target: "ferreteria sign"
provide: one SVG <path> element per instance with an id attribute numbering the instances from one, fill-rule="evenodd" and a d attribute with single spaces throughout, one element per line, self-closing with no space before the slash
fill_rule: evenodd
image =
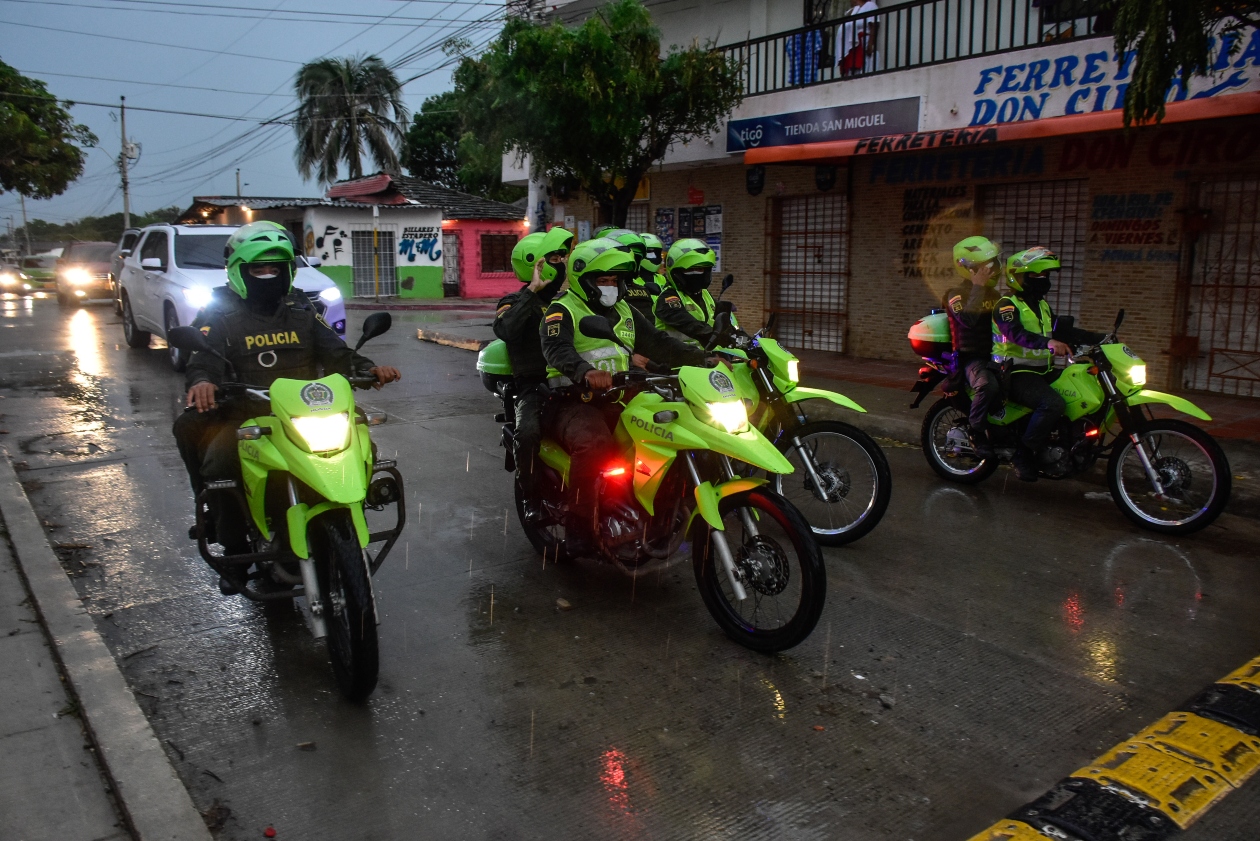
<path id="1" fill-rule="evenodd" d="M 726 152 L 731 153 L 757 148 L 794 145 L 916 132 L 919 127 L 920 97 L 909 97 L 894 100 L 847 105 L 731 121 L 728 126 Z"/>

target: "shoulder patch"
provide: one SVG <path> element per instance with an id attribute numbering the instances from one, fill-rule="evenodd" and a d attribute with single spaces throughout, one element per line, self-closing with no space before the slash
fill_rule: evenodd
<path id="1" fill-rule="evenodd" d="M 683 306 L 678 295 L 672 295 L 665 298 L 664 301 L 665 305 L 679 310 Z"/>
<path id="2" fill-rule="evenodd" d="M 549 337 L 558 337 L 560 334 L 560 324 L 551 324 L 547 326 L 546 335 Z"/>
<path id="3" fill-rule="evenodd" d="M 512 304 L 505 304 L 496 309 L 496 318 L 501 316 L 511 308 Z"/>
<path id="4" fill-rule="evenodd" d="M 557 312 L 549 313 L 545 319 L 546 323 L 550 324 L 563 321 L 564 317 L 564 313 L 561 310 Z"/>
<path id="5" fill-rule="evenodd" d="M 1016 315 L 1015 307 L 1011 306 L 1003 307 L 999 310 L 999 319 L 1004 322 L 1014 322 Z"/>
<path id="6" fill-rule="evenodd" d="M 207 324 L 200 327 L 199 330 L 204 336 L 208 336 L 210 332 L 210 325 Z"/>
<path id="7" fill-rule="evenodd" d="M 954 312 L 961 312 L 963 308 L 962 295 L 954 295 L 949 300 L 949 307 Z"/>

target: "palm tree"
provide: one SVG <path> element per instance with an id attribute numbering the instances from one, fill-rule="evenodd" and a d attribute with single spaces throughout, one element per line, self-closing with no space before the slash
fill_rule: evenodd
<path id="1" fill-rule="evenodd" d="M 295 89 L 300 103 L 295 123 L 298 142 L 295 158 L 302 178 L 308 179 L 315 175 L 322 184 L 337 181 L 340 162 L 345 161 L 351 178 L 362 177 L 364 147 L 379 169 L 389 172 L 399 172 L 398 149 L 403 139 L 408 115 L 401 98 L 401 86 L 394 72 L 377 56 L 349 58 L 325 58 L 305 64 L 296 75 Z"/>

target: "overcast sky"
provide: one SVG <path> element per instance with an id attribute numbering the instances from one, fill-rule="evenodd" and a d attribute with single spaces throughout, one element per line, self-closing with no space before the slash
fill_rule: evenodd
<path id="1" fill-rule="evenodd" d="M 439 46 L 451 35 L 462 35 L 478 46 L 497 33 L 504 3 L 490 0 L 279 0 L 200 2 L 193 0 L 0 0 L 0 60 L 43 82 L 56 97 L 78 101 L 70 113 L 99 137 L 99 148 L 89 150 L 84 175 L 61 196 L 45 201 L 27 201 L 28 217 L 59 222 L 123 209 L 116 159 L 121 145 L 117 108 L 91 107 L 88 102 L 115 104 L 126 95 L 128 135 L 142 146 L 142 155 L 132 172 L 131 210 L 141 212 L 173 204 L 188 205 L 193 195 L 235 194 L 235 169 L 240 166 L 245 196 L 313 196 L 322 193 L 319 184 L 301 180 L 294 164 L 294 132 L 290 125 L 263 125 L 265 119 L 285 116 L 296 107 L 292 79 L 302 63 L 324 56 L 379 54 L 404 81 L 404 101 L 413 112 L 427 96 L 451 88 L 451 69 Z M 18 195 L 0 193 L 0 220 L 11 215 L 21 224 Z M 236 120 L 143 111 L 139 107 L 241 118 Z"/>

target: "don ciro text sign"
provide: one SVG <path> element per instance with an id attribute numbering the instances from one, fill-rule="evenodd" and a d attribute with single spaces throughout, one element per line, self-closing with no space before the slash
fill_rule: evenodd
<path id="1" fill-rule="evenodd" d="M 730 121 L 728 125 L 726 152 L 740 152 L 755 148 L 782 146 L 918 132 L 921 109 L 919 96 L 902 99 L 840 106 Z"/>

